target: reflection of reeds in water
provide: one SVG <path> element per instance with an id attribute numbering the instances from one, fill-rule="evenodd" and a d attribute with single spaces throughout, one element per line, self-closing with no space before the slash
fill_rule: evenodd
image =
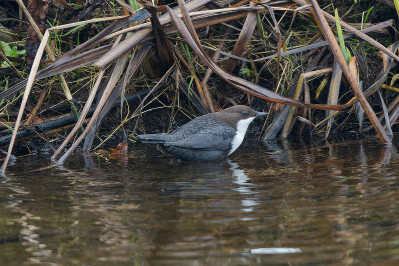
<path id="1" fill-rule="evenodd" d="M 311 264 L 315 259 L 323 264 L 346 264 L 351 262 L 353 256 L 360 259 L 364 257 L 349 254 L 364 254 L 364 246 L 379 246 L 384 252 L 393 250 L 397 220 L 397 153 L 395 148 L 377 145 L 372 140 L 340 142 L 292 147 L 292 142 L 270 143 L 255 152 L 250 148 L 243 150 L 240 156 L 233 156 L 231 160 L 214 163 L 185 163 L 176 161 L 170 162 L 155 155 L 151 159 L 142 154 L 124 168 L 96 157 L 94 162 L 88 161 L 84 171 L 81 158 L 75 157 L 62 168 L 43 168 L 39 171 L 28 172 L 15 166 L 16 175 L 12 180 L 2 184 L 11 202 L 3 213 L 11 221 L 21 224 L 21 240 L 15 243 L 25 252 L 15 255 L 26 258 L 26 263 L 93 264 L 128 264 L 134 262 L 145 265 L 209 264 L 214 265 L 229 264 L 238 265 L 265 264 L 286 262 Z M 369 257 L 380 255 L 379 250 L 367 250 Z M 264 256 L 279 253 L 291 253 L 287 256 Z M 12 243 L 3 243 L 2 247 L 9 248 Z"/>
<path id="2" fill-rule="evenodd" d="M 36 214 L 35 211 L 29 210 L 25 200 L 30 197 L 30 192 L 25 188 L 17 183 L 13 183 L 12 181 L 7 181 L 7 183 L 2 184 L 10 190 L 9 195 L 13 200 L 8 204 L 7 203 L 6 208 L 10 213 L 7 217 L 10 223 L 6 226 L 16 223 L 13 227 L 19 227 L 19 231 L 15 239 L 2 239 L 2 245 L 10 245 L 9 249 L 21 255 L 12 262 L 19 262 L 29 264 L 36 264 L 45 263 L 50 257 L 54 255 L 53 250 L 49 248 L 44 239 L 45 235 L 40 235 L 41 227 L 36 225 L 42 218 L 41 216 Z M 18 244 L 11 245 L 14 241 Z M 51 237 L 60 233 L 52 234 Z"/>

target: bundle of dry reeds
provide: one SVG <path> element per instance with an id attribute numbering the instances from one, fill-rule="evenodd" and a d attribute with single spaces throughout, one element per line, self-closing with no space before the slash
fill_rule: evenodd
<path id="1" fill-rule="evenodd" d="M 51 157 L 55 160 L 78 133 L 77 138 L 69 149 L 56 161 L 61 164 L 85 138 L 84 152 L 90 151 L 97 130 L 116 100 L 138 92 L 130 86 L 144 69 L 154 77 L 159 76 L 155 84 L 148 87 L 148 92 L 135 107 L 134 111 L 122 115 L 119 128 L 132 119 L 137 119 L 159 95 L 159 89 L 165 87 L 184 92 L 189 105 L 200 114 L 219 110 L 228 102 L 250 102 L 258 98 L 258 105 L 272 114 L 263 133 L 265 139 L 275 138 L 280 132 L 282 137 L 287 137 L 293 129 L 296 120 L 310 127 L 313 132 L 329 137 L 330 131 L 346 120 L 348 114 L 355 110 L 360 130 L 370 130 L 363 127 L 364 113 L 383 143 L 390 144 L 391 126 L 399 115 L 399 98 L 394 83 L 397 78 L 390 73 L 397 65 L 397 37 L 386 47 L 370 36 L 376 36 L 382 40 L 389 40 L 389 30 L 393 29 L 395 15 L 377 23 L 369 23 L 371 8 L 361 11 L 361 6 L 354 2 L 334 13 L 334 6 L 323 1 L 325 12 L 316 0 L 248 1 L 225 1 L 195 0 L 186 3 L 182 0 L 178 0 L 176 8 L 144 2 L 138 2 L 139 9 L 135 10 L 123 1 L 117 0 L 126 15 L 83 21 L 47 29 L 43 36 L 37 28 L 41 42 L 28 78 L 0 93 L 0 100 L 8 99 L 25 87 L 19 113 L 13 125 L 12 136 L 2 168 L 3 174 L 8 163 L 34 82 L 54 76 L 58 76 L 64 92 L 77 121 L 73 128 Z M 52 34 L 61 30 L 104 21 L 115 21 L 93 37 L 56 58 L 52 49 L 48 44 Z M 95 81 L 90 89 L 83 108 L 78 114 L 64 74 L 90 65 L 95 73 Z M 25 124 L 29 124 L 38 111 L 47 92 L 45 90 Z M 44 51 L 52 63 L 39 70 Z M 175 98 L 165 105 L 184 109 L 182 103 Z M 21 0 L 17 0 L 29 19 L 29 13 Z M 89 109 L 96 106 L 90 119 L 86 120 Z M 375 3 L 380 9 L 389 10 L 389 6 Z M 129 133 L 134 136 L 137 124 Z M 345 18 L 359 23 L 346 23 Z M 30 24 L 35 25 L 35 21 L 30 18 Z M 122 99 L 120 109 L 124 110 Z M 375 57 L 379 50 L 380 58 Z"/>

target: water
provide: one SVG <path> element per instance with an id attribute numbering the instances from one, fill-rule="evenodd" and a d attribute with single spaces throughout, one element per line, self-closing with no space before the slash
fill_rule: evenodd
<path id="1" fill-rule="evenodd" d="M 359 141 L 313 144 L 276 143 L 272 144 L 247 143 L 227 160 L 216 163 L 182 163 L 162 154 L 152 146 L 131 144 L 128 161 L 110 159 L 105 156 L 94 155 L 91 162 L 78 155 L 71 157 L 63 168 L 40 169 L 50 165 L 47 157 L 31 157 L 18 159 L 8 170 L 8 180 L 0 185 L 0 265 L 247 265 L 373 265 L 397 265 L 399 260 L 399 158 L 395 145 L 388 149 L 373 139 Z"/>

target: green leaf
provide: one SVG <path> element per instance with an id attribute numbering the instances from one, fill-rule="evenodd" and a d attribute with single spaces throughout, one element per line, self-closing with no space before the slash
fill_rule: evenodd
<path id="1" fill-rule="evenodd" d="M 9 44 L 2 41 L 0 41 L 2 48 L 3 51 L 6 56 L 10 56 L 11 52 L 11 47 L 8 45 Z"/>
<path id="2" fill-rule="evenodd" d="M 24 50 L 18 51 L 18 47 L 16 46 L 10 47 L 9 44 L 2 41 L 0 41 L 1 47 L 5 55 L 9 57 L 19 57 L 17 56 L 26 54 L 26 50 Z"/>
<path id="3" fill-rule="evenodd" d="M 349 49 L 346 47 L 345 46 L 346 52 L 346 53 L 348 57 L 347 61 L 349 62 L 349 61 L 352 57 L 352 56 Z"/>
<path id="4" fill-rule="evenodd" d="M 139 8 L 139 6 L 136 0 L 129 0 L 130 7 L 131 5 L 136 12 Z"/>
<path id="5" fill-rule="evenodd" d="M 364 18 L 362 25 L 362 29 L 364 29 L 364 26 L 367 20 L 370 13 L 374 7 L 371 7 L 366 14 L 366 16 Z"/>
<path id="6" fill-rule="evenodd" d="M 11 57 L 18 57 L 17 47 L 15 46 L 13 46 L 11 50 L 10 58 Z"/>
<path id="7" fill-rule="evenodd" d="M 251 71 L 250 69 L 246 68 L 241 68 L 239 71 L 239 73 L 242 75 L 246 75 L 244 76 L 250 77 Z"/>
<path id="8" fill-rule="evenodd" d="M 67 32 L 68 33 L 63 34 L 63 36 L 66 36 L 72 33 L 81 28 L 85 26 L 86 25 L 81 25 L 74 27 L 74 28 Z"/>
<path id="9" fill-rule="evenodd" d="M 350 58 L 348 55 L 347 51 L 348 51 L 346 47 L 345 46 L 342 29 L 341 27 L 340 20 L 339 18 L 337 9 L 335 9 L 335 18 L 336 22 L 337 32 L 338 35 L 340 48 L 343 54 L 343 55 L 347 62 L 349 62 Z"/>
<path id="10" fill-rule="evenodd" d="M 4 63 L 3 61 L 0 68 L 8 68 L 9 66 L 9 64 L 8 63 L 4 61 Z"/>
<path id="11" fill-rule="evenodd" d="M 10 47 L 9 44 L 2 41 L 0 41 L 0 46 L 3 51 L 3 52 L 7 57 L 11 57 L 18 58 L 20 54 L 21 55 L 25 55 L 26 54 L 26 50 L 24 50 L 18 51 L 18 47 L 16 46 Z M 8 63 L 4 61 L 0 66 L 1 68 L 5 68 L 10 67 Z M 15 64 L 13 63 L 13 65 L 17 65 Z"/>
<path id="12" fill-rule="evenodd" d="M 399 18 L 399 0 L 393 0 L 395 7 Z"/>

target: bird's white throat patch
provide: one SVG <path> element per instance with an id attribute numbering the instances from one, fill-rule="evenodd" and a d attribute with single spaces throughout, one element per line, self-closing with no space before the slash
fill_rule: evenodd
<path id="1" fill-rule="evenodd" d="M 236 134 L 233 139 L 232 142 L 231 150 L 229 151 L 228 155 L 232 154 L 241 144 L 243 140 L 249 125 L 255 118 L 256 117 L 251 117 L 243 120 L 239 120 L 237 123 L 237 130 Z"/>

